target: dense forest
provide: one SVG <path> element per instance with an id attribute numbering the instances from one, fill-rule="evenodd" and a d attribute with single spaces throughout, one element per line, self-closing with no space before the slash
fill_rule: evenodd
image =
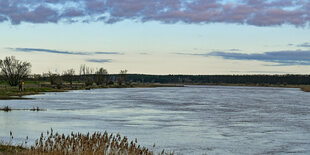
<path id="1" fill-rule="evenodd" d="M 54 79 L 59 79 L 62 81 L 75 81 L 80 82 L 89 80 L 97 83 L 101 81 L 107 84 L 110 83 L 161 83 L 166 84 L 170 83 L 179 84 L 257 84 L 262 85 L 266 84 L 283 85 L 310 85 L 310 75 L 289 75 L 291 74 L 285 75 L 158 75 L 136 74 L 107 74 L 103 75 L 90 74 L 86 75 L 75 75 L 67 76 L 69 75 L 45 76 L 30 76 L 24 80 L 31 81 L 52 81 L 50 82 L 57 81 Z M 0 81 L 4 81 L 4 78 L 0 77 Z"/>
<path id="2" fill-rule="evenodd" d="M 123 82 L 129 83 L 133 82 L 138 83 L 163 83 L 190 84 L 271 84 L 280 85 L 278 84 L 285 85 L 310 85 L 310 75 L 289 75 L 291 74 L 285 75 L 157 75 L 135 74 L 108 74 L 104 75 L 107 82 L 118 82 L 121 77 Z M 97 76 L 95 75 L 75 75 L 73 79 L 76 81 L 80 81 L 80 79 L 84 79 L 87 77 L 91 78 L 95 78 Z M 48 77 L 43 77 L 39 79 L 46 81 L 50 78 Z M 63 79 L 67 79 L 64 76 Z"/>
<path id="3" fill-rule="evenodd" d="M 154 75 L 134 74 L 128 74 L 127 76 L 127 80 L 134 82 L 151 83 L 172 83 L 199 84 L 222 84 L 220 83 L 229 84 L 277 84 L 304 85 L 309 85 L 310 83 L 310 75 Z"/>

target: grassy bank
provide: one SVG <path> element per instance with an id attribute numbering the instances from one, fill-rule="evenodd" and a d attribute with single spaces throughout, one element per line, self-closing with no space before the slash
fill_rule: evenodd
<path id="1" fill-rule="evenodd" d="M 103 154 L 114 155 L 118 154 L 123 155 L 153 155 L 157 154 L 162 155 L 172 155 L 175 153 L 165 152 L 163 149 L 161 152 L 157 153 L 154 152 L 155 144 L 154 144 L 152 149 L 144 147 L 139 145 L 136 138 L 134 141 L 128 141 L 127 137 L 123 137 L 119 134 L 116 135 L 112 134 L 97 132 L 84 134 L 78 133 L 72 133 L 68 135 L 61 134 L 53 132 L 53 128 L 51 130 L 41 134 L 40 138 L 36 140 L 34 144 L 28 147 L 22 147 L 26 146 L 28 137 L 23 144 L 16 146 L 11 145 L 11 142 L 4 144 L 5 143 L 0 144 L 0 154 L 26 154 L 24 155 L 41 154 L 49 155 L 58 154 L 72 154 L 99 155 Z M 13 138 L 12 133 L 10 136 L 12 141 Z"/>
<path id="2" fill-rule="evenodd" d="M 0 91 L 0 100 L 13 99 L 27 99 L 22 97 L 26 95 L 32 95 L 39 94 L 45 92 L 62 92 L 66 90 L 62 89 L 56 89 L 45 87 L 29 87 L 23 90 L 24 91 L 19 91 L 18 88 L 14 87 L 10 87 L 8 86 L 5 88 L 1 88 Z"/>
<path id="3" fill-rule="evenodd" d="M 89 89 L 110 88 L 141 88 L 162 87 L 179 87 L 184 85 L 170 84 L 149 83 L 142 84 L 144 83 L 135 83 L 120 85 L 114 84 L 116 85 L 99 86 L 95 85 L 89 86 L 84 86 L 83 84 L 77 83 L 73 84 L 72 86 L 68 84 L 63 84 L 61 88 L 57 88 L 56 86 L 52 85 L 51 86 L 48 82 L 44 82 L 41 84 L 26 83 L 24 86 L 24 89 L 21 91 L 18 90 L 18 87 L 12 87 L 6 84 L 4 84 L 0 85 L 0 100 L 21 99 L 30 99 L 28 98 L 23 98 L 23 96 L 28 95 L 33 95 L 42 93 L 47 92 L 64 92 L 70 90 L 81 90 L 85 89 L 89 90 Z"/>

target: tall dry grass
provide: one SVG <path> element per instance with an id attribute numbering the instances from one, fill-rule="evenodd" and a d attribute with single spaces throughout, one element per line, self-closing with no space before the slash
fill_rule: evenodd
<path id="1" fill-rule="evenodd" d="M 36 140 L 34 145 L 29 147 L 29 148 L 15 153 L 17 154 L 28 155 L 155 155 L 154 151 L 147 148 L 141 146 L 137 144 L 137 139 L 134 141 L 128 141 L 127 137 L 121 137 L 120 134 L 115 135 L 113 134 L 109 134 L 106 132 L 102 133 L 100 132 L 94 132 L 93 134 L 87 133 L 88 134 L 76 133 L 72 133 L 68 135 L 61 134 L 53 132 L 53 128 L 52 130 L 46 132 L 46 134 L 41 133 L 40 138 Z M 163 150 L 161 152 L 156 154 L 163 155 L 172 155 L 175 153 L 168 153 Z M 27 144 L 27 140 L 23 143 Z M 153 150 L 155 146 L 154 144 Z"/>

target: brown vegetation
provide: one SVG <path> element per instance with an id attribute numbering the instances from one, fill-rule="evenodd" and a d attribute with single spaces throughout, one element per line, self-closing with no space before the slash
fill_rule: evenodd
<path id="1" fill-rule="evenodd" d="M 310 86 L 305 86 L 301 87 L 301 90 L 305 92 L 310 92 Z"/>
<path id="2" fill-rule="evenodd" d="M 155 155 L 154 151 L 147 148 L 141 146 L 137 144 L 137 140 L 133 141 L 128 141 L 127 137 L 121 137 L 120 134 L 114 135 L 106 132 L 102 133 L 98 132 L 94 132 L 93 134 L 87 133 L 88 134 L 74 133 L 73 132 L 69 135 L 59 134 L 56 131 L 55 135 L 52 128 L 49 132 L 48 130 L 45 136 L 42 132 L 40 138 L 36 140 L 34 145 L 28 148 L 21 147 L 22 145 L 18 146 L 4 145 L 0 145 L 0 154 L 2 152 L 6 154 L 19 154 L 26 155 L 30 154 L 32 155 L 36 154 L 51 155 L 57 154 L 62 155 L 76 154 L 89 155 Z M 157 154 L 162 155 L 171 155 L 175 153 L 168 153 L 164 151 L 164 150 Z M 26 139 L 25 144 L 28 143 Z M 11 140 L 13 137 L 11 134 Z M 153 148 L 156 146 L 154 144 Z"/>

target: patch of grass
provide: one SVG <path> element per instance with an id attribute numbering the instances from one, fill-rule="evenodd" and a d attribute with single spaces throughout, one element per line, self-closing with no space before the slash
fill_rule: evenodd
<path id="1" fill-rule="evenodd" d="M 8 85 L 8 82 L 6 81 L 0 81 L 0 84 L 3 85 Z"/>
<path id="2" fill-rule="evenodd" d="M 4 87 L 0 88 L 0 100 L 11 99 L 27 99 L 21 97 L 27 95 L 32 95 L 39 94 L 45 92 L 63 92 L 66 90 L 52 89 L 54 88 L 44 87 L 26 87 L 23 91 L 19 91 L 17 87 L 13 87 L 7 86 L 8 87 Z"/>

